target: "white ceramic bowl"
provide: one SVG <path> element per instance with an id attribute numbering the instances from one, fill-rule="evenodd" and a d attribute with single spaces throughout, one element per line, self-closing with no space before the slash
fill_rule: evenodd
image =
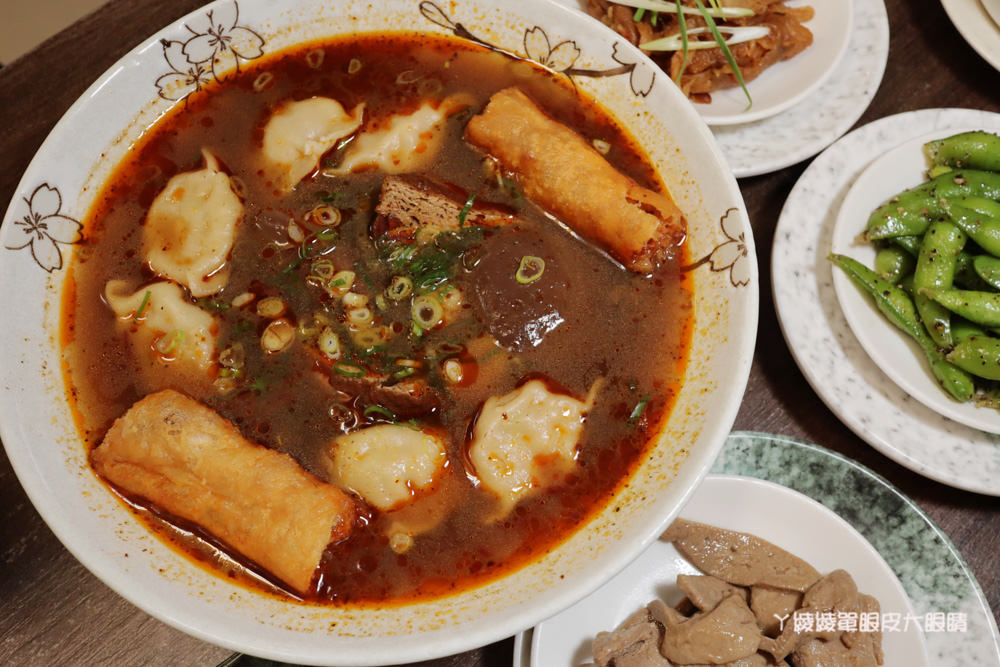
<path id="1" fill-rule="evenodd" d="M 74 556 L 115 590 L 149 613 L 190 634 L 233 649 L 288 662 L 315 664 L 371 665 L 414 661 L 458 652 L 509 636 L 574 603 L 619 571 L 661 532 L 707 471 L 732 424 L 744 390 L 754 346 L 758 301 L 758 278 L 750 227 L 738 188 L 706 126 L 667 78 L 634 48 L 590 19 L 547 1 L 465 0 L 443 3 L 385 0 L 376 12 L 364 1 L 297 0 L 278 4 L 268 0 L 220 0 L 172 24 L 137 47 L 94 83 L 56 126 L 23 176 L 0 231 L 0 310 L 9 314 L 0 334 L 4 354 L 0 359 L 0 433 L 15 471 L 41 515 Z M 396 30 L 401 26 L 434 33 L 453 33 L 459 25 L 477 38 L 539 62 L 573 79 L 580 90 L 597 98 L 644 146 L 688 219 L 694 293 L 694 335 L 686 381 L 664 432 L 629 484 L 608 507 L 553 552 L 496 582 L 441 600 L 388 609 L 344 609 L 294 604 L 243 589 L 192 564 L 147 532 L 92 474 L 67 403 L 57 336 L 66 264 L 73 261 L 74 221 L 84 219 L 97 191 L 138 135 L 195 85 L 178 75 L 192 67 L 176 44 L 211 31 L 229 36 L 242 57 L 255 55 L 247 29 L 263 37 L 263 51 L 273 52 L 302 41 L 347 32 Z M 216 73 L 234 64 L 235 51 L 217 50 Z"/>

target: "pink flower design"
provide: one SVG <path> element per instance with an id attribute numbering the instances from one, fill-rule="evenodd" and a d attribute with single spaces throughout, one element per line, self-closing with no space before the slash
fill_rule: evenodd
<path id="1" fill-rule="evenodd" d="M 82 224 L 76 220 L 60 213 L 62 203 L 61 196 L 57 189 L 44 183 L 35 189 L 30 198 L 23 198 L 28 207 L 27 215 L 13 222 L 12 240 L 13 244 L 5 246 L 9 249 L 16 250 L 30 247 L 33 258 L 44 269 L 49 272 L 63 268 L 63 260 L 61 252 L 57 244 L 74 244 L 81 240 Z"/>

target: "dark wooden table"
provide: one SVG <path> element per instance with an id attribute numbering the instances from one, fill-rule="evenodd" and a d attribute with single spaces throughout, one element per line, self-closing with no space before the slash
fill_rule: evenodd
<path id="1" fill-rule="evenodd" d="M 152 664 L 217 664 L 231 653 L 182 634 L 129 605 L 83 568 L 55 538 L 27 500 L 5 456 L 0 457 L 0 664 L 43 665 Z M 783 342 L 770 295 L 769 268 L 771 242 L 783 202 L 804 168 L 805 163 L 740 182 L 753 227 L 761 270 L 761 317 L 755 357 L 746 396 L 733 428 L 794 435 L 845 454 L 882 474 L 920 504 L 954 541 L 983 588 L 995 615 L 1000 613 L 1000 499 L 960 491 L 924 478 L 883 457 L 840 423 L 809 387 Z M 0 202 L 9 202 L 24 169 L 54 124 L 92 81 L 135 45 L 165 25 L 201 5 L 202 0 L 112 0 L 94 14 L 74 24 L 22 58 L 0 69 Z M 964 107 L 1000 111 L 1000 76 L 961 39 L 937 0 L 886 0 L 891 30 L 891 46 L 887 72 L 876 97 L 859 124 L 904 111 L 934 107 Z M 475 651 L 423 664 L 436 667 L 510 666 L 513 642 L 509 639 Z"/>

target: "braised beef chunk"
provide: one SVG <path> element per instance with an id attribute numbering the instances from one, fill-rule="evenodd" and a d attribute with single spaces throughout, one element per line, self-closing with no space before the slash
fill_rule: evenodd
<path id="1" fill-rule="evenodd" d="M 396 241 L 424 243 L 432 240 L 441 232 L 456 232 L 467 226 L 497 227 L 515 224 L 517 220 L 511 209 L 481 201 L 459 188 L 419 177 L 405 176 L 389 176 L 383 183 L 376 208 L 377 217 L 373 227 L 375 236 L 387 235 Z"/>
<path id="2" fill-rule="evenodd" d="M 484 245 L 484 253 L 472 277 L 477 315 L 485 325 L 488 332 L 509 350 L 518 351 L 539 346 L 547 336 L 566 322 L 564 305 L 568 298 L 567 290 L 571 288 L 563 268 L 563 256 L 544 244 L 538 235 L 525 230 L 501 245 L 487 241 Z M 524 257 L 537 257 L 544 261 L 544 269 L 538 278 L 529 282 L 517 277 Z"/>
<path id="3" fill-rule="evenodd" d="M 439 407 L 443 396 L 440 391 L 432 387 L 424 379 L 413 379 L 395 380 L 390 376 L 370 373 L 357 377 L 350 377 L 331 371 L 327 377 L 331 387 L 338 391 L 358 397 L 360 403 L 381 406 L 392 412 L 396 417 L 407 418 L 430 412 Z"/>

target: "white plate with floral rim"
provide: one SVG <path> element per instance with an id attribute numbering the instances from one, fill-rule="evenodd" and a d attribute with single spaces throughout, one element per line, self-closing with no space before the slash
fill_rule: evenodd
<path id="1" fill-rule="evenodd" d="M 955 487 L 991 495 L 1000 495 L 1000 437 L 947 419 L 911 397 L 874 364 L 846 322 L 835 292 L 828 256 L 833 245 L 834 224 L 848 190 L 868 165 L 896 146 L 920 135 L 957 128 L 997 126 L 997 114 L 965 109 L 929 109 L 900 114 L 875 121 L 848 134 L 825 151 L 804 171 L 785 203 L 776 228 L 772 257 L 772 285 L 777 314 L 789 349 L 811 386 L 842 422 L 879 451 L 917 473 Z"/>
<path id="2" fill-rule="evenodd" d="M 685 517 L 757 534 L 799 555 L 823 572 L 843 566 L 855 577 L 861 590 L 879 597 L 884 621 L 885 666 L 894 667 L 928 664 L 946 667 L 996 663 L 1000 658 L 1000 643 L 995 622 L 978 585 L 946 535 L 913 502 L 872 471 L 827 449 L 788 437 L 752 432 L 733 432 L 705 482 L 680 514 Z M 516 637 L 513 667 L 572 667 L 588 661 L 590 642 L 596 632 L 609 629 L 658 595 L 673 603 L 680 597 L 674 582 L 677 574 L 696 571 L 669 543 L 657 542 L 607 585 L 573 607 Z M 767 519 L 775 511 L 783 518 L 777 523 Z"/>
<path id="3" fill-rule="evenodd" d="M 973 402 L 960 403 L 952 399 L 935 380 L 917 343 L 886 320 L 869 297 L 861 292 L 840 269 L 832 266 L 834 287 L 845 318 L 864 349 L 875 364 L 908 394 L 938 413 L 961 424 L 992 433 L 1000 433 L 1000 411 L 991 407 L 979 407 Z M 973 127 L 951 127 L 909 139 L 878 158 L 859 176 L 843 201 L 834 227 L 831 251 L 851 257 L 871 268 L 874 264 L 876 252 L 874 245 L 857 240 L 872 211 L 893 196 L 926 181 L 927 164 L 923 149 L 926 142 L 970 130 L 1000 130 L 1000 115 L 996 115 L 992 123 Z"/>

